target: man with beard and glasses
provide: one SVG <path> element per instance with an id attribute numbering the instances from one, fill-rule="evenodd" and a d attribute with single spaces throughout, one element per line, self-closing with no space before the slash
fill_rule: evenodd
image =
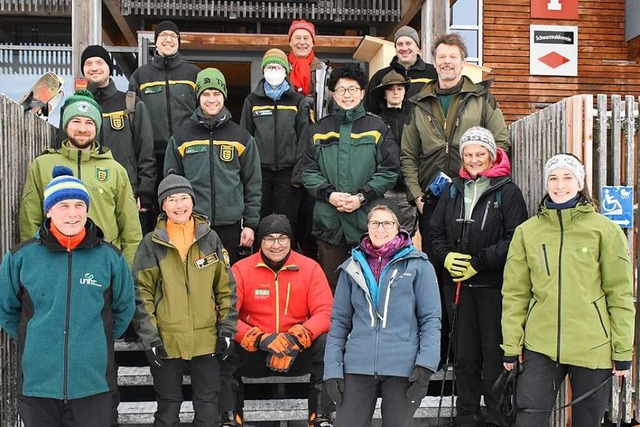
<path id="1" fill-rule="evenodd" d="M 59 149 L 48 149 L 32 162 L 27 177 L 19 210 L 19 222 L 20 240 L 24 241 L 33 238 L 45 217 L 43 207 L 44 189 L 50 181 L 54 165 L 63 165 L 73 170 L 75 176 L 87 186 L 91 201 L 92 207 L 89 217 L 104 233 L 104 240 L 112 244 L 122 251 L 130 267 L 142 236 L 136 203 L 126 170 L 114 159 L 110 150 L 100 145 L 96 140 L 102 121 L 102 110 L 93 98 L 90 92 L 82 90 L 77 92 L 65 102 L 62 124 L 68 137 Z"/>

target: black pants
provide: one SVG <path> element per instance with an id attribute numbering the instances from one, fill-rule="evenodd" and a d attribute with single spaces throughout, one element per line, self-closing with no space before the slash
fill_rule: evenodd
<path id="1" fill-rule="evenodd" d="M 195 357 L 191 360 L 175 359 L 166 359 L 161 367 L 151 367 L 157 403 L 157 410 L 154 416 L 154 427 L 178 427 L 180 423 L 179 416 L 181 405 L 183 401 L 182 384 L 183 375 L 189 373 L 191 377 L 191 383 L 193 407 L 195 414 L 192 426 L 218 427 L 220 420 L 218 403 L 220 390 L 220 367 L 218 357 L 212 354 Z"/>
<path id="2" fill-rule="evenodd" d="M 23 396 L 19 396 L 18 401 L 19 412 L 25 427 L 109 427 L 111 418 L 111 393 L 107 392 L 82 398 L 68 400 L 65 405 L 64 400 Z"/>
<path id="3" fill-rule="evenodd" d="M 497 287 L 470 287 L 462 286 L 460 292 L 457 322 L 455 334 L 456 338 L 456 383 L 458 398 L 456 403 L 457 411 L 456 420 L 462 425 L 469 419 L 468 425 L 475 425 L 471 420 L 477 419 L 480 413 L 480 398 L 483 394 L 488 413 L 492 416 L 497 416 L 497 398 L 492 391 L 493 384 L 502 371 L 501 328 L 501 310 L 502 306 L 501 289 Z M 446 281 L 445 298 L 448 306 L 453 307 L 455 295 L 455 286 Z"/>
<path id="4" fill-rule="evenodd" d="M 378 395 L 382 397 L 382 402 L 381 406 L 383 427 L 411 427 L 413 423 L 413 416 L 421 402 L 409 403 L 406 393 L 410 385 L 408 378 L 403 377 L 362 375 L 344 374 L 345 386 L 342 404 L 337 407 L 335 427 L 370 427 Z"/>
<path id="5" fill-rule="evenodd" d="M 241 231 L 242 231 L 240 222 L 234 224 L 219 226 L 212 226 L 211 228 L 217 233 L 220 238 L 224 248 L 226 249 L 229 255 L 230 264 L 232 265 L 241 259 L 251 254 L 251 248 L 242 246 L 239 245 Z"/>
<path id="6" fill-rule="evenodd" d="M 313 342 L 311 347 L 299 353 L 288 372 L 284 373 L 273 371 L 265 365 L 268 353 L 260 350 L 253 352 L 248 352 L 239 346 L 235 346 L 235 354 L 221 364 L 222 372 L 222 390 L 220 404 L 222 411 L 240 411 L 244 405 L 244 400 L 242 376 L 253 378 L 262 378 L 272 376 L 298 376 L 310 374 L 310 379 L 308 399 L 309 414 L 328 414 L 334 411 L 334 406 L 323 385 L 324 359 L 324 351 L 326 340 L 326 334 L 321 334 Z"/>
<path id="7" fill-rule="evenodd" d="M 302 188 L 300 195 L 300 199 L 296 224 L 294 231 L 295 240 L 299 246 L 299 250 L 306 256 L 315 260 L 318 260 L 318 246 L 315 238 L 312 233 L 313 218 L 313 214 L 315 203 L 315 199 L 309 192 Z"/>
<path id="8" fill-rule="evenodd" d="M 296 188 L 291 185 L 292 169 L 290 168 L 277 171 L 272 171 L 262 168 L 262 193 L 260 217 L 262 218 L 274 213 L 286 215 L 290 222 L 292 230 L 296 229 L 300 199 L 301 188 Z"/>
<path id="9" fill-rule="evenodd" d="M 337 271 L 338 267 L 351 256 L 352 245 L 346 243 L 342 243 L 338 245 L 333 245 L 322 241 L 318 241 L 318 253 L 319 263 L 325 274 L 328 280 L 332 293 L 334 293 L 337 285 L 339 274 Z"/>
<path id="10" fill-rule="evenodd" d="M 559 390 L 567 373 L 571 386 L 573 399 L 576 399 L 611 376 L 611 369 L 592 369 L 556 363 L 545 355 L 525 349 L 523 355 L 524 372 L 518 377 L 516 396 L 518 410 L 515 427 L 544 427 L 550 425 L 550 413 L 527 413 L 522 409 L 552 409 Z M 611 386 L 610 382 L 588 397 L 572 407 L 572 425 L 582 427 L 600 427 L 602 418 L 607 407 Z"/>

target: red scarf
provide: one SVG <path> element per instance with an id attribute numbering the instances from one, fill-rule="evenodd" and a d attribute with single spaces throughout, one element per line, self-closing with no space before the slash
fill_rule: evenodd
<path id="1" fill-rule="evenodd" d="M 52 221 L 50 224 L 50 230 L 58 242 L 69 251 L 75 249 L 82 241 L 86 235 L 86 230 L 84 227 L 78 234 L 74 236 L 69 236 L 65 235 L 56 228 Z"/>
<path id="2" fill-rule="evenodd" d="M 289 76 L 290 80 L 293 85 L 295 90 L 307 97 L 311 92 L 311 70 L 310 66 L 315 57 L 314 53 L 312 50 L 310 54 L 307 58 L 298 58 L 290 51 L 288 58 L 291 65 L 291 71 Z"/>

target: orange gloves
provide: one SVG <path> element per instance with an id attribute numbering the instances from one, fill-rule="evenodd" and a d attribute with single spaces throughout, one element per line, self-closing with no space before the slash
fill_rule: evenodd
<path id="1" fill-rule="evenodd" d="M 257 327 L 253 327 L 246 332 L 241 341 L 240 344 L 242 348 L 249 352 L 253 352 L 257 351 L 261 338 L 265 334 Z"/>

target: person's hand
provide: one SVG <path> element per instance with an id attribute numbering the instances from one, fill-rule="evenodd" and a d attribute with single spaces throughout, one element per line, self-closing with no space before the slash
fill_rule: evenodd
<path id="1" fill-rule="evenodd" d="M 261 337 L 263 336 L 263 332 L 257 327 L 253 327 L 246 332 L 242 338 L 240 344 L 242 348 L 249 352 L 254 352 L 258 350 L 258 346 L 260 342 Z"/>
<path id="2" fill-rule="evenodd" d="M 466 268 L 461 276 L 454 278 L 458 281 L 466 281 L 477 274 L 477 271 L 473 268 L 471 264 L 468 264 L 470 265 Z"/>
<path id="3" fill-rule="evenodd" d="M 612 372 L 615 377 L 628 377 L 629 373 L 630 375 L 630 371 L 629 369 L 625 370 L 618 370 L 614 368 Z"/>
<path id="4" fill-rule="evenodd" d="M 253 229 L 252 229 L 248 227 L 244 227 L 241 232 L 240 239 L 240 246 L 251 247 L 253 246 L 254 240 L 255 235 Z"/>
<path id="5" fill-rule="evenodd" d="M 423 214 L 424 208 L 424 201 L 422 200 L 422 196 L 420 196 L 416 198 L 415 197 L 414 202 L 420 214 Z"/>
<path id="6" fill-rule="evenodd" d="M 453 278 L 457 281 L 461 280 L 460 278 L 464 273 L 466 269 L 470 266 L 470 262 L 467 260 L 471 259 L 471 255 L 455 252 L 449 252 L 445 258 L 444 265 L 447 270 Z"/>
<path id="7" fill-rule="evenodd" d="M 148 210 L 148 208 L 142 206 L 141 202 L 140 197 L 136 197 L 136 204 L 138 211 L 142 213 L 146 213 Z"/>
<path id="8" fill-rule="evenodd" d="M 508 371 L 512 371 L 515 367 L 516 363 L 515 364 L 515 360 L 517 360 L 512 358 L 517 358 L 518 362 L 521 364 L 523 363 L 523 359 L 522 355 L 518 355 L 520 356 L 504 356 L 503 359 L 503 368 Z M 512 363 L 509 359 L 514 359 Z"/>
<path id="9" fill-rule="evenodd" d="M 292 365 L 298 353 L 297 351 L 293 351 L 288 355 L 279 355 L 268 353 L 266 360 L 266 366 L 272 370 L 276 372 L 280 372 L 284 373 L 288 372 Z"/>
<path id="10" fill-rule="evenodd" d="M 221 360 L 224 361 L 233 353 L 233 340 L 230 334 L 222 333 L 218 336 L 216 343 L 216 348 L 215 353 L 219 355 Z"/>
<path id="11" fill-rule="evenodd" d="M 311 335 L 307 329 L 301 324 L 296 324 L 287 331 L 292 336 L 296 343 L 295 348 L 296 350 L 301 351 L 308 348 L 312 345 Z"/>
<path id="12" fill-rule="evenodd" d="M 145 350 L 145 355 L 151 366 L 155 367 L 159 367 L 163 366 L 163 359 L 168 357 L 166 351 L 162 342 L 158 340 L 153 342 L 148 350 Z"/>
<path id="13" fill-rule="evenodd" d="M 353 212 L 360 208 L 362 205 L 358 196 L 354 195 L 349 195 L 346 199 L 344 204 L 343 205 L 343 211 L 346 212 Z"/>
<path id="14" fill-rule="evenodd" d="M 341 406 L 344 390 L 344 379 L 340 378 L 333 378 L 325 381 L 325 387 L 328 395 L 331 399 L 337 406 Z"/>
<path id="15" fill-rule="evenodd" d="M 330 194 L 329 199 L 329 203 L 335 207 L 338 211 L 343 212 L 344 207 L 343 207 L 346 202 L 346 199 L 351 195 L 348 193 L 344 193 L 335 191 Z"/>
<path id="16" fill-rule="evenodd" d="M 263 351 L 282 356 L 291 354 L 294 350 L 295 341 L 293 339 L 288 333 L 271 333 L 269 334 L 264 334 L 261 339 L 258 348 Z"/>
<path id="17" fill-rule="evenodd" d="M 411 385 L 406 392 L 406 396 L 409 402 L 413 403 L 421 401 L 427 394 L 429 381 L 433 373 L 432 371 L 424 367 L 416 365 L 413 370 L 408 380 L 411 384 Z"/>

